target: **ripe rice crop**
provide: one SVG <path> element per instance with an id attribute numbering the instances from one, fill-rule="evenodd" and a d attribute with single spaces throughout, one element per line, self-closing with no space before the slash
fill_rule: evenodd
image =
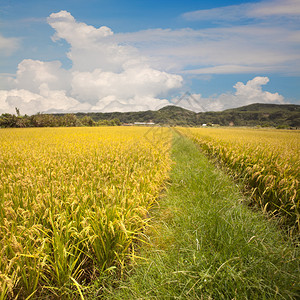
<path id="1" fill-rule="evenodd" d="M 300 175 L 300 131 L 270 130 L 255 129 L 213 128 L 197 128 L 183 129 L 182 127 L 181 132 L 196 141 L 207 154 L 218 159 L 223 164 L 230 169 L 232 174 L 237 178 L 242 179 L 251 193 L 253 203 L 260 206 L 264 212 L 277 216 L 281 224 L 288 226 L 291 235 L 297 235 L 300 231 L 299 185 Z"/>
<path id="2" fill-rule="evenodd" d="M 0 299 L 12 298 L 41 297 L 51 294 L 61 298 L 76 292 L 81 293 L 81 288 L 114 268 L 120 273 L 126 261 L 134 258 L 134 244 L 141 239 L 142 231 L 147 222 L 147 212 L 158 196 L 170 169 L 169 151 L 171 140 L 165 140 L 166 136 L 170 135 L 167 129 L 163 139 L 154 134 L 148 133 L 145 139 L 146 128 L 130 128 L 114 127 L 112 128 L 59 128 L 3 129 L 0 133 Z"/>

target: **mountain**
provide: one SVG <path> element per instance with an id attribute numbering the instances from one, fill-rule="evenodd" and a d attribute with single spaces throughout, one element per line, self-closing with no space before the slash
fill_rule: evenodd
<path id="1" fill-rule="evenodd" d="M 228 112 L 229 111 L 249 111 L 253 112 L 258 111 L 262 112 L 271 113 L 281 111 L 289 111 L 300 112 L 300 105 L 288 104 L 274 104 L 258 103 L 254 103 L 256 104 L 252 104 L 245 106 L 244 106 L 237 108 L 225 110 Z"/>
<path id="2" fill-rule="evenodd" d="M 236 125 L 241 126 L 254 126 L 261 125 L 259 126 L 292 127 L 300 127 L 300 105 L 287 104 L 283 105 L 273 104 L 265 104 L 258 103 L 233 109 L 229 109 L 222 112 L 222 117 L 226 119 L 223 122 L 232 122 Z"/>
<path id="3" fill-rule="evenodd" d="M 200 126 L 204 124 L 208 126 L 216 125 L 227 126 L 254 126 L 284 128 L 300 128 L 300 105 L 295 105 L 289 104 L 285 105 L 267 104 L 260 104 L 258 103 L 233 109 L 229 109 L 219 112 L 201 112 L 197 113 L 177 106 L 167 106 L 155 111 L 124 112 L 100 113 L 86 113 L 66 114 L 38 114 L 31 116 L 25 116 L 6 114 L 0 115 L 0 128 L 5 127 L 43 127 L 66 126 L 86 126 L 105 125 L 110 126 L 122 124 L 147 123 L 170 126 Z"/>
<path id="4" fill-rule="evenodd" d="M 95 121 L 104 120 L 119 119 L 123 123 L 146 122 L 152 122 L 163 125 L 194 126 L 198 126 L 204 124 L 218 124 L 224 126 L 232 125 L 239 126 L 254 126 L 293 127 L 300 128 L 300 105 L 284 104 L 286 105 L 268 104 L 263 104 L 257 103 L 233 109 L 229 109 L 219 112 L 202 112 L 198 113 L 176 106 L 167 106 L 155 111 L 126 112 L 98 113 L 77 113 L 76 115 L 79 119 L 85 116 L 89 116 Z"/>

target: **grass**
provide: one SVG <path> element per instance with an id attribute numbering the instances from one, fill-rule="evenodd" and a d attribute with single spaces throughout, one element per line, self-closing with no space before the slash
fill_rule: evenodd
<path id="1" fill-rule="evenodd" d="M 174 142 L 172 157 L 175 162 L 171 174 L 171 181 L 166 193 L 152 211 L 152 226 L 144 233 L 149 244 L 141 246 L 139 254 L 142 258 L 129 270 L 123 281 L 114 281 L 114 277 L 109 278 L 105 285 L 94 289 L 91 298 L 102 297 L 106 299 L 299 299 L 299 250 L 289 242 L 273 221 L 268 221 L 259 213 L 254 212 L 242 204 L 243 196 L 235 185 L 226 175 L 216 168 L 200 153 L 195 145 L 189 140 L 178 136 Z"/>
<path id="2" fill-rule="evenodd" d="M 226 167 L 228 172 L 244 186 L 244 191 L 251 195 L 249 198 L 251 206 L 255 206 L 260 209 L 270 217 L 276 216 L 281 226 L 285 228 L 290 236 L 295 239 L 299 238 L 300 230 L 300 213 L 299 209 L 300 205 L 300 154 L 299 150 L 300 144 L 300 131 L 244 128 L 181 128 L 180 131 L 196 142 L 203 152 Z"/>

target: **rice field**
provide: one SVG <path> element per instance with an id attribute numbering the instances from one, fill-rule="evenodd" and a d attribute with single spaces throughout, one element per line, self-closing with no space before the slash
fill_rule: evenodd
<path id="1" fill-rule="evenodd" d="M 161 139 L 157 134 L 147 133 L 147 128 L 120 127 L 104 128 L 56 128 L 6 129 L 0 131 L 0 299 L 16 299 L 57 297 L 60 299 L 77 293 L 78 297 L 82 297 L 82 288 L 111 270 L 115 269 L 121 274 L 125 263 L 135 258 L 134 244 L 142 242 L 143 229 L 149 220 L 147 212 L 156 200 L 168 176 L 171 163 L 169 152 L 171 142 L 168 128 Z"/>
<path id="2" fill-rule="evenodd" d="M 208 155 L 215 158 L 229 169 L 232 175 L 241 180 L 246 186 L 247 190 L 251 193 L 253 204 L 260 207 L 264 212 L 268 212 L 269 215 L 278 217 L 280 224 L 288 226 L 290 234 L 294 236 L 299 234 L 300 230 L 300 206 L 299 191 L 300 169 L 300 131 L 250 129 L 238 128 L 180 128 L 180 132 L 194 140 Z"/>
<path id="3" fill-rule="evenodd" d="M 172 140 L 172 132 L 169 128 L 121 127 L 89 128 L 44 128 L 4 129 L 0 130 L 0 299 L 65 299 L 84 298 L 85 291 L 94 281 L 101 282 L 101 278 L 113 273 L 117 278 L 121 278 L 126 265 L 137 258 L 136 249 L 145 242 L 144 230 L 149 221 L 149 210 L 156 202 L 169 176 L 172 163 L 170 156 Z M 300 162 L 299 157 L 299 131 L 292 131 L 216 128 L 179 128 L 175 130 L 195 141 L 205 152 L 227 166 L 235 177 L 241 179 L 251 193 L 253 203 L 272 216 L 279 217 L 280 223 L 289 227 L 291 236 L 300 232 L 299 191 Z"/>

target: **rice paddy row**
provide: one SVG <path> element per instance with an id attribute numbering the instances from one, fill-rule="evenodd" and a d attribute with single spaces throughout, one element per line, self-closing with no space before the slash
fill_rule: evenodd
<path id="1" fill-rule="evenodd" d="M 167 129 L 162 139 L 145 128 L 115 128 L 84 128 L 6 129 L 0 131 L 0 299 L 12 298 L 16 299 L 57 297 L 62 298 L 81 294 L 81 286 L 87 286 L 95 279 L 115 268 L 121 273 L 125 262 L 134 259 L 134 241 L 139 241 L 144 227 L 148 223 L 147 212 L 156 200 L 168 175 L 170 168 L 169 150 L 170 146 L 170 134 Z"/>
<path id="2" fill-rule="evenodd" d="M 147 231 L 148 241 L 138 252 L 142 259 L 136 261 L 133 268 L 126 270 L 127 275 L 120 281 L 110 277 L 104 286 L 98 286 L 86 299 L 96 299 L 97 291 L 101 291 L 102 299 L 120 300 L 129 299 L 146 299 L 219 300 L 250 300 L 257 299 L 288 300 L 299 299 L 300 285 L 300 272 L 299 247 L 296 247 L 283 231 L 279 230 L 274 221 L 268 220 L 260 213 L 240 203 L 246 199 L 235 183 L 220 168 L 216 168 L 191 140 L 184 137 L 175 135 L 172 150 L 172 160 L 175 162 L 170 173 L 169 185 L 156 206 L 150 211 L 153 218 Z"/>
<path id="3" fill-rule="evenodd" d="M 170 154 L 172 131 L 166 128 L 115 127 L 111 128 L 52 128 L 6 129 L 0 131 L 0 299 L 60 298 L 83 298 L 95 281 L 101 285 L 101 279 L 111 273 L 118 278 L 122 277 L 125 265 L 135 260 L 136 245 L 144 242 L 144 230 L 149 221 L 148 211 L 152 207 L 169 177 L 171 166 Z M 292 235 L 299 233 L 299 131 L 269 131 L 261 130 L 180 128 L 175 130 L 194 140 L 206 153 L 224 163 L 237 178 L 243 178 L 244 182 L 251 190 L 253 201 L 265 211 L 280 217 L 281 224 L 288 225 Z M 197 192 L 209 187 L 196 185 Z M 214 194 L 206 199 L 211 207 Z M 187 146 L 183 142 L 181 152 Z M 183 195 L 178 196 L 179 203 Z M 192 216 L 192 207 L 188 214 Z M 195 218 L 195 224 L 201 221 Z"/>
<path id="4" fill-rule="evenodd" d="M 201 148 L 206 153 L 210 156 L 215 158 L 229 169 L 232 175 L 239 179 L 242 179 L 243 183 L 252 196 L 252 204 L 260 207 L 264 212 L 268 212 L 272 216 L 276 216 L 281 225 L 287 226 L 291 235 L 296 236 L 300 233 L 300 199 L 299 195 L 300 167 L 300 131 L 268 130 L 227 128 L 223 129 L 219 128 L 180 128 L 180 132 L 194 140 Z"/>

